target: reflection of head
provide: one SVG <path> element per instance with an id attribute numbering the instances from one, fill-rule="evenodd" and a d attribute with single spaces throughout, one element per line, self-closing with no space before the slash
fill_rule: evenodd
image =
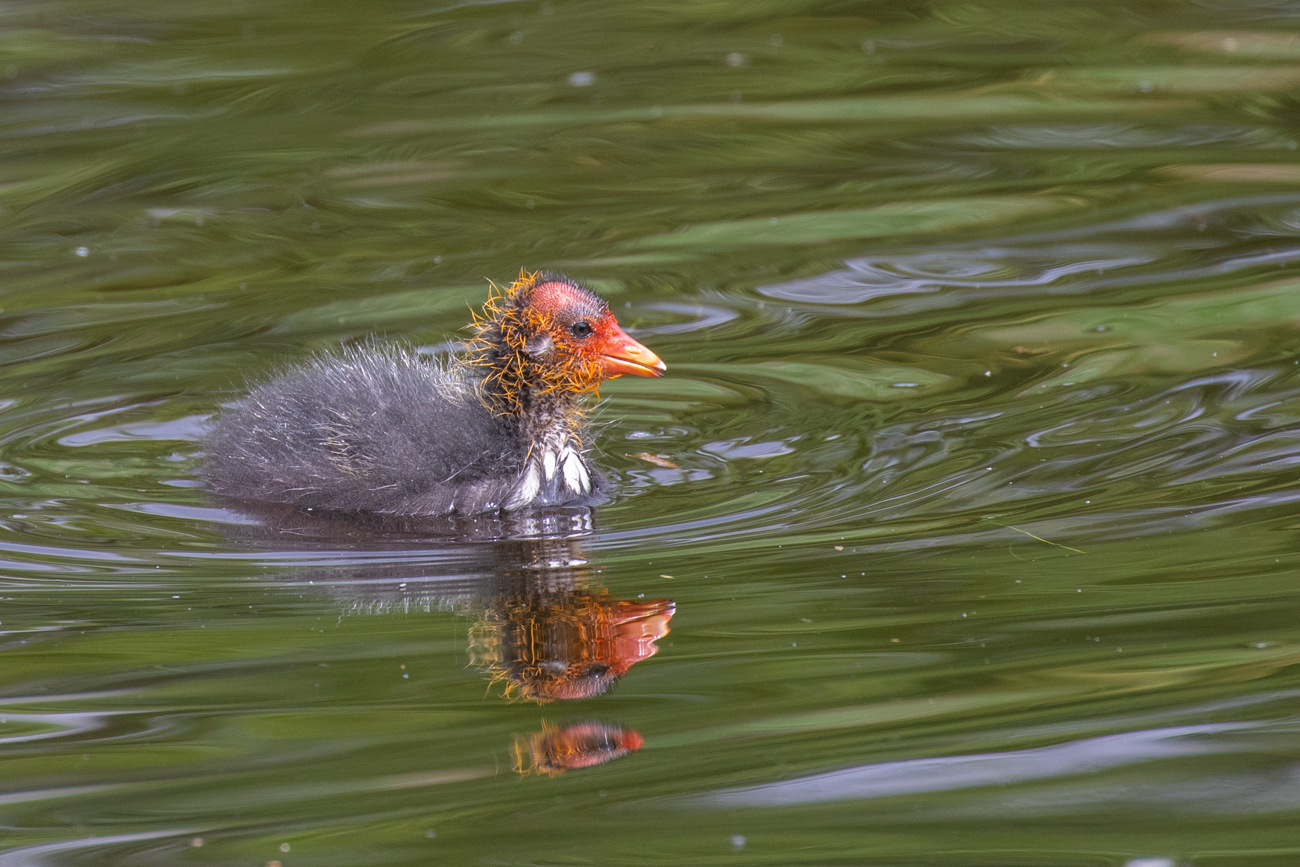
<path id="1" fill-rule="evenodd" d="M 499 598 L 470 630 L 470 659 L 490 672 L 494 681 L 504 681 L 506 697 L 545 703 L 556 700 L 589 698 L 603 693 L 634 664 L 657 653 L 656 640 L 668 634 L 668 623 L 676 609 L 670 600 L 632 601 L 615 599 L 607 594 L 579 590 L 559 593 L 529 593 Z"/>
<path id="2" fill-rule="evenodd" d="M 595 766 L 623 756 L 642 747 L 645 739 L 637 732 L 598 722 L 575 723 L 561 730 L 544 723 L 542 731 L 526 736 L 516 736 L 513 748 L 513 770 L 524 775 L 536 773 L 554 776 L 569 770 Z"/>
<path id="3" fill-rule="evenodd" d="M 444 610 L 482 614 L 470 631 L 470 657 L 496 681 L 504 682 L 506 697 L 540 702 L 593 697 L 602 694 L 634 664 L 657 653 L 656 640 L 666 635 L 675 608 L 671 600 L 643 601 L 617 600 L 602 590 L 586 587 L 589 572 L 579 540 L 592 531 L 591 510 L 567 508 L 438 524 L 434 520 L 347 513 L 314 513 L 282 507 L 267 507 L 249 515 L 259 522 L 236 526 L 257 542 L 291 543 L 295 550 L 323 551 L 327 564 L 333 557 L 338 563 L 319 570 L 292 572 L 293 579 L 332 593 L 350 613 L 375 614 Z"/>

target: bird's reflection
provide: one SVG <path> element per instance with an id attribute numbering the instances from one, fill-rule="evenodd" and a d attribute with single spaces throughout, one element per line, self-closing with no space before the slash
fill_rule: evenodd
<path id="1" fill-rule="evenodd" d="M 570 770 L 595 766 L 623 756 L 642 747 L 644 740 L 638 732 L 594 721 L 583 721 L 560 728 L 544 723 L 541 731 L 533 734 L 516 736 L 512 750 L 514 771 L 522 775 L 537 774 L 555 776 Z"/>
<path id="2" fill-rule="evenodd" d="M 505 699 L 539 703 L 592 698 L 604 694 L 635 665 L 658 652 L 657 640 L 667 635 L 675 607 L 671 600 L 618 599 L 597 584 L 580 544 L 592 530 L 590 510 L 571 509 L 517 518 L 496 518 L 458 523 L 383 519 L 275 508 L 256 510 L 256 523 L 241 525 L 240 536 L 281 547 L 288 540 L 297 548 L 393 553 L 396 557 L 344 556 L 335 565 L 294 576 L 330 593 L 353 613 L 450 610 L 468 618 L 468 657 Z M 516 737 L 512 750 L 518 773 L 551 775 L 604 763 L 641 747 L 640 733 L 602 722 L 585 721 L 558 727 L 546 723 L 541 732 Z"/>
<path id="3" fill-rule="evenodd" d="M 590 586 L 588 565 L 577 556 L 575 540 L 536 539 L 525 544 L 532 561 L 518 571 L 501 575 L 494 593 L 485 599 L 480 615 L 469 631 L 470 660 L 503 687 L 504 696 L 538 703 L 594 697 L 605 692 L 635 664 L 657 653 L 656 641 L 667 634 L 675 605 L 669 600 L 631 600 L 615 598 L 602 589 Z"/>

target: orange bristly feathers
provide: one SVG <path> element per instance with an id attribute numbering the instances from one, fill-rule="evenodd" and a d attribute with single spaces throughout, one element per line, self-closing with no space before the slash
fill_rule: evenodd
<path id="1" fill-rule="evenodd" d="M 601 366 L 574 345 L 564 330 L 559 328 L 551 315 L 534 309 L 527 296 L 538 283 L 539 274 L 523 271 L 505 292 L 492 283 L 493 291 L 472 323 L 475 334 L 467 343 L 464 362 L 469 365 L 488 368 L 480 386 L 480 395 L 492 411 L 505 415 L 523 412 L 525 393 L 540 395 L 558 393 L 574 394 L 596 390 L 604 377 Z M 531 337 L 547 333 L 555 345 L 552 358 L 536 361 L 524 348 Z"/>

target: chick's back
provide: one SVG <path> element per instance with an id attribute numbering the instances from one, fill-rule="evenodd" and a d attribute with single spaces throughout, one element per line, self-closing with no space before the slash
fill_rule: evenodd
<path id="1" fill-rule="evenodd" d="M 254 388 L 246 397 L 222 409 L 207 439 L 205 473 L 212 491 L 225 497 L 274 502 L 324 509 L 418 515 L 491 512 L 507 498 L 525 458 L 508 423 L 490 413 L 475 396 L 473 375 L 460 366 L 442 367 L 403 349 L 367 347 L 320 357 L 298 369 Z"/>

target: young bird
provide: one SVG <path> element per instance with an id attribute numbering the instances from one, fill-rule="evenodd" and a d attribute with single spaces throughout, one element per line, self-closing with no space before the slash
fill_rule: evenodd
<path id="1" fill-rule="evenodd" d="M 523 274 L 508 290 L 488 298 L 465 352 L 445 365 L 430 362 L 403 348 L 368 346 L 319 357 L 305 366 L 254 388 L 246 397 L 222 409 L 206 441 L 205 477 L 212 492 L 228 498 L 285 504 L 312 509 L 416 516 L 469 515 L 552 506 L 592 504 L 600 499 L 606 479 L 587 459 L 583 399 L 605 380 L 623 375 L 660 376 L 666 367 L 656 355 L 623 332 L 604 300 L 569 277 L 555 273 Z"/>

